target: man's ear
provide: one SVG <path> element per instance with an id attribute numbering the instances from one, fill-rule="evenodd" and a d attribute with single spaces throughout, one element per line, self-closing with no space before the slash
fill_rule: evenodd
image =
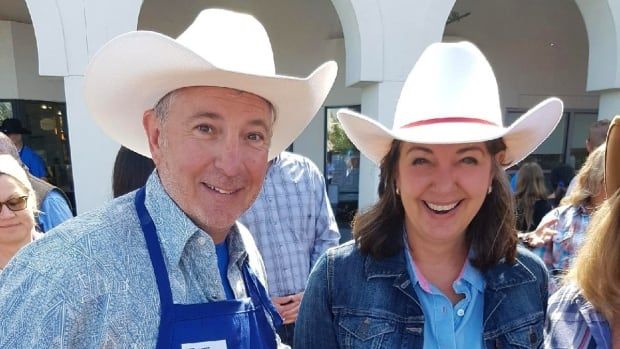
<path id="1" fill-rule="evenodd" d="M 144 112 L 143 117 L 143 125 L 147 138 L 152 158 L 156 165 L 158 164 L 160 157 L 160 141 L 162 126 L 162 122 L 157 116 L 154 110 L 151 109 Z"/>

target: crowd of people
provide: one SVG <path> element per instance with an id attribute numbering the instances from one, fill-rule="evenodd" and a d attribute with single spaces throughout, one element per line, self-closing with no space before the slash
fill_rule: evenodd
<path id="1" fill-rule="evenodd" d="M 541 165 L 531 161 L 521 163 L 512 185 L 505 171 L 523 161 L 551 134 L 562 117 L 563 103 L 555 96 L 542 101 L 510 125 L 504 125 L 497 81 L 488 60 L 472 42 L 430 44 L 418 59 L 403 86 L 390 128 L 361 113 L 343 109 L 336 114 L 349 140 L 379 168 L 378 200 L 355 215 L 352 225 L 353 240 L 339 245 L 340 236 L 322 173 L 308 158 L 285 151 L 316 114 L 336 80 L 337 64 L 326 61 L 306 78 L 277 75 L 267 30 L 252 16 L 225 10 L 202 10 L 194 22 L 176 39 L 155 32 L 133 31 L 114 38 L 91 59 L 85 75 L 85 99 L 91 115 L 107 134 L 122 145 L 115 162 L 111 185 L 115 198 L 98 209 L 72 217 L 70 203 L 62 191 L 27 172 L 31 167 L 20 156 L 26 148 L 17 136 L 27 131 L 13 121 L 2 125 L 9 135 L 0 135 L 0 313 L 0 348 L 601 348 L 620 348 L 620 161 L 620 117 L 593 125 L 586 144 L 590 156 L 574 178 L 563 178 L 550 186 Z M 359 157 L 351 158 L 351 168 L 358 168 Z"/>

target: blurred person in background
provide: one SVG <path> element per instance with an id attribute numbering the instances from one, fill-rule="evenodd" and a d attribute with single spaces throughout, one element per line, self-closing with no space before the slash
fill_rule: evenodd
<path id="1" fill-rule="evenodd" d="M 0 126 L 0 130 L 9 137 L 17 149 L 22 163 L 26 166 L 29 172 L 34 176 L 47 181 L 47 169 L 44 160 L 33 150 L 23 143 L 23 134 L 30 134 L 31 131 L 23 127 L 19 119 L 10 118 L 4 120 Z"/>
<path id="2" fill-rule="evenodd" d="M 40 236 L 36 229 L 35 219 L 36 205 L 36 195 L 32 187 L 25 171 L 17 161 L 9 155 L 4 154 L 0 156 L 0 270 L 4 269 L 7 264 L 12 258 L 21 248 Z"/>
<path id="3" fill-rule="evenodd" d="M 144 186 L 148 178 L 155 168 L 153 160 L 135 152 L 121 145 L 116 157 L 113 169 L 112 184 L 113 196 L 115 198 L 133 191 Z"/>
<path id="4" fill-rule="evenodd" d="M 531 247 L 536 247 L 536 252 L 542 256 L 549 271 L 559 280 L 563 274 L 570 266 L 575 255 L 586 239 L 586 231 L 592 214 L 602 203 L 605 198 L 605 192 L 603 184 L 604 174 L 605 146 L 600 146 L 589 155 L 586 161 L 576 176 L 576 183 L 574 189 L 560 201 L 560 206 L 552 210 L 543 218 L 536 231 L 531 233 L 525 239 Z M 545 229 L 540 229 L 541 225 L 546 225 Z"/>
<path id="5" fill-rule="evenodd" d="M 35 218 L 36 219 L 39 231 L 45 233 L 61 223 L 73 217 L 70 201 L 66 194 L 59 188 L 47 182 L 36 177 L 29 173 L 27 173 L 29 181 L 36 194 L 36 205 L 38 212 Z M 11 156 L 23 166 L 16 147 L 8 136 L 0 131 L 0 154 L 6 154 Z"/>
<path id="6" fill-rule="evenodd" d="M 606 119 L 602 119 L 596 121 L 591 124 L 588 132 L 588 136 L 585 142 L 586 150 L 589 155 L 602 144 L 605 142 L 606 137 L 610 124 L 610 120 Z M 566 195 L 570 195 L 576 184 L 576 176 L 570 182 L 566 191 Z"/>
<path id="7" fill-rule="evenodd" d="M 565 285 L 550 298 L 545 329 L 545 349 L 563 348 L 614 349 L 620 347 L 620 274 L 617 269 L 620 264 L 620 184 L 620 117 L 616 116 L 612 122 L 608 133 L 605 166 L 605 183 L 607 199 L 593 217 L 587 232 L 588 237 L 579 252 L 565 279 Z"/>
<path id="8" fill-rule="evenodd" d="M 544 173 L 541 167 L 535 162 L 529 162 L 522 165 L 518 172 L 518 177 L 515 195 L 517 218 L 517 230 L 522 231 L 532 231 L 537 227 L 542 219 L 552 208 L 548 198 L 549 193 L 545 183 Z"/>

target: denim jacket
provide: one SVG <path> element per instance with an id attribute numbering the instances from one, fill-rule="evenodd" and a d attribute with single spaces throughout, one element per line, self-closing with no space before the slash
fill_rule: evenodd
<path id="1" fill-rule="evenodd" d="M 362 254 L 353 241 L 327 251 L 317 263 L 311 274 L 296 323 L 295 349 L 361 348 L 423 348 L 424 315 L 406 268 L 406 258 L 403 251 L 391 257 L 379 260 Z M 543 330 L 548 298 L 548 274 L 540 258 L 519 246 L 516 264 L 511 265 L 501 262 L 484 273 L 486 284 L 484 296 L 483 339 L 486 348 L 541 348 L 543 341 Z"/>

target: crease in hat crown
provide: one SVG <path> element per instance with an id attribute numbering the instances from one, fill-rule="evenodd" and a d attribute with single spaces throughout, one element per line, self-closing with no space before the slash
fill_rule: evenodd
<path id="1" fill-rule="evenodd" d="M 269 37 L 263 25 L 253 16 L 222 9 L 208 9 L 202 11 L 188 28 L 177 38 L 177 42 L 185 46 L 219 68 L 225 70 L 257 75 L 272 76 L 276 74 L 273 52 Z M 223 30 L 228 30 L 227 35 L 218 35 Z"/>
<path id="2" fill-rule="evenodd" d="M 505 169 L 522 160 L 544 141 L 558 124 L 562 115 L 563 103 L 558 98 L 552 97 L 541 102 L 525 113 L 508 127 L 504 127 L 498 85 L 490 63 L 478 48 L 470 42 L 433 43 L 424 50 L 406 79 L 397 102 L 391 130 L 370 117 L 345 109 L 337 111 L 337 116 L 348 137 L 365 156 L 378 165 L 394 140 L 426 144 L 457 144 L 482 142 L 502 138 L 506 146 Z"/>
<path id="3" fill-rule="evenodd" d="M 165 94 L 184 87 L 197 86 L 209 86 L 235 89 L 255 94 L 270 102 L 276 115 L 268 158 L 272 158 L 291 144 L 309 123 L 325 100 L 336 78 L 337 66 L 333 61 L 325 62 L 306 77 L 290 77 L 276 73 L 272 48 L 266 31 L 260 22 L 250 15 L 219 9 L 208 9 L 201 12 L 188 28 L 176 39 L 155 32 L 145 31 L 135 31 L 122 34 L 109 41 L 93 56 L 85 71 L 84 96 L 90 114 L 102 130 L 115 141 L 140 154 L 150 157 L 150 151 L 142 123 L 142 117 L 145 111 L 151 109 Z"/>

